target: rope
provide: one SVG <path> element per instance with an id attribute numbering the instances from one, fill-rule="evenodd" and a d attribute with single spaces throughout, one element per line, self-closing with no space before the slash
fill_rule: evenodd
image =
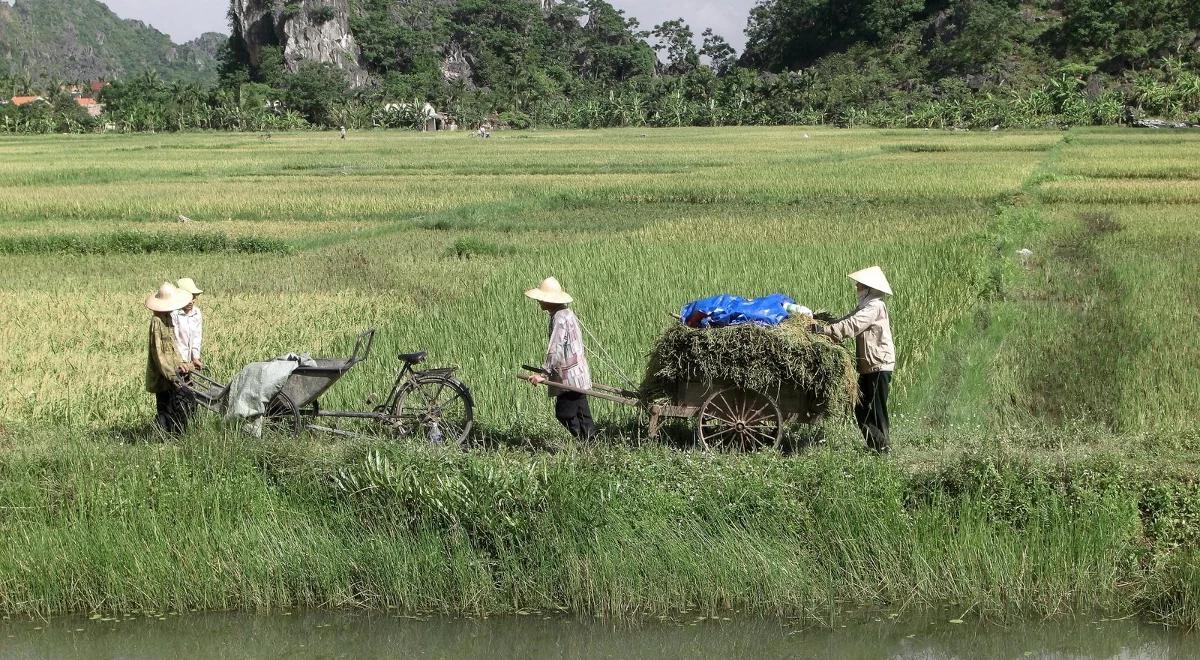
<path id="1" fill-rule="evenodd" d="M 607 352 L 599 341 L 582 322 L 578 322 L 590 345 L 594 347 L 597 351 L 594 355 L 599 358 L 598 363 L 616 373 L 629 389 L 636 392 L 640 389 L 619 366 L 616 361 Z M 631 407 L 618 415 L 624 420 L 623 424 L 628 425 L 630 431 L 640 437 L 640 433 L 634 432 L 633 427 L 638 424 L 641 412 L 639 407 Z M 619 406 L 624 410 L 627 406 Z"/>
<path id="2" fill-rule="evenodd" d="M 632 380 L 618 365 L 615 360 L 604 350 L 603 346 L 599 341 L 580 320 L 579 325 L 583 330 L 590 344 L 596 348 L 601 359 L 599 361 L 607 368 L 613 370 L 629 389 L 637 391 L 639 387 Z"/>

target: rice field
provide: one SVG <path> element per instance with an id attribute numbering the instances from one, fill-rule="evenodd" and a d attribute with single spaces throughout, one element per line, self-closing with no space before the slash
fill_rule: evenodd
<path id="1" fill-rule="evenodd" d="M 487 613 L 533 606 L 610 613 L 736 607 L 821 617 L 843 604 L 978 602 L 986 613 L 1147 612 L 1176 623 L 1200 623 L 1193 542 L 1200 503 L 1195 451 L 1200 445 L 1200 295 L 1192 282 L 1200 243 L 1200 134 L 1117 130 L 973 133 L 777 128 L 500 132 L 491 139 L 400 133 L 241 135 L 50 136 L 0 140 L 0 529 L 0 610 L 49 612 L 112 607 L 259 607 L 344 604 Z M 619 386 L 640 382 L 651 346 L 684 302 L 716 293 L 785 293 L 812 307 L 847 312 L 855 301 L 846 273 L 881 264 L 897 292 L 889 303 L 900 358 L 892 395 L 895 459 L 883 464 L 852 452 L 862 441 L 845 421 L 828 424 L 829 449 L 787 456 L 711 457 L 646 445 L 628 408 L 596 404 L 602 447 L 573 447 L 555 422 L 544 393 L 513 378 L 544 351 L 546 318 L 520 292 L 552 274 L 576 297 L 597 381 Z M 143 391 L 147 296 L 161 281 L 184 276 L 204 287 L 205 359 L 215 376 L 229 378 L 245 363 L 292 351 L 341 356 L 364 328 L 378 328 L 376 352 L 323 399 L 325 406 L 359 408 L 389 386 L 397 352 L 429 349 L 433 365 L 457 365 L 475 394 L 479 455 L 451 456 L 378 442 L 267 438 L 261 444 L 225 433 L 210 419 L 183 439 L 161 444 L 152 432 L 153 399 Z M 357 500 L 330 486 L 356 474 L 379 499 Z M 510 505 L 535 527 L 506 528 Z M 690 484 L 709 484 L 700 499 L 678 499 Z M 861 545 L 824 548 L 834 536 Z M 719 547 L 746 560 L 721 563 Z M 421 482 L 451 491 L 410 491 Z"/>
<path id="2" fill-rule="evenodd" d="M 361 133 L 344 142 L 325 134 L 276 135 L 60 136 L 0 141 L 0 298 L 6 317 L 0 328 L 0 402 L 6 423 L 79 423 L 93 429 L 144 424 L 149 399 L 140 388 L 144 312 L 138 301 L 161 280 L 190 274 L 206 288 L 206 356 L 217 376 L 229 376 L 246 362 L 288 351 L 340 354 L 362 328 L 378 327 L 382 341 L 375 358 L 334 392 L 334 403 L 351 405 L 386 384 L 395 351 L 429 348 L 436 362 L 459 365 L 476 393 L 483 428 L 517 432 L 546 415 L 545 400 L 512 380 L 515 368 L 540 354 L 544 320 L 519 292 L 551 273 L 564 282 L 593 338 L 598 380 L 618 385 L 638 382 L 653 340 L 684 301 L 715 293 L 788 293 L 810 307 L 847 311 L 854 301 L 844 274 L 865 264 L 880 263 L 901 292 L 891 301 L 900 351 L 895 411 L 916 422 L 1026 423 L 1077 418 L 1116 430 L 1180 429 L 1200 402 L 1192 289 L 1172 282 L 1189 270 L 1200 198 L 1198 138 L 1185 134 L 1107 131 L 967 134 L 932 132 L 770 128 L 757 129 L 507 133 L 485 141 L 458 135 Z M 1079 219 L 1089 214 L 1109 215 L 1120 229 L 1093 236 Z M 189 240 L 208 245 L 259 245 L 268 254 L 189 250 Z M 1019 272 L 1011 250 L 1032 248 L 1035 266 Z M 128 249 L 113 237 L 147 234 Z M 979 325 L 1004 316 L 1005 333 Z"/>

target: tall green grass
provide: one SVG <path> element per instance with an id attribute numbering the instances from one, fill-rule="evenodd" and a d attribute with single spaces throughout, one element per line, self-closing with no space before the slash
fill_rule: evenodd
<path id="1" fill-rule="evenodd" d="M 855 606 L 879 606 L 899 613 L 951 602 L 991 619 L 1096 612 L 1155 616 L 1180 625 L 1196 623 L 1189 555 L 1200 498 L 1193 471 L 1166 471 L 1104 455 L 1076 458 L 965 452 L 921 465 L 883 461 L 842 449 L 786 457 L 770 454 L 739 456 L 599 446 L 552 454 L 505 451 L 468 454 L 378 443 L 267 442 L 255 446 L 238 437 L 208 434 L 173 445 L 126 446 L 34 434 L 0 458 L 0 529 L 7 539 L 0 561 L 0 610 L 11 613 L 347 606 L 487 614 L 546 608 L 607 615 L 655 614 L 684 609 L 733 610 L 826 621 Z"/>

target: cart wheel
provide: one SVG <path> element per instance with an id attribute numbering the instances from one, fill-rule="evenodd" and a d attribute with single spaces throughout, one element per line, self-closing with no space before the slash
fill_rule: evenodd
<path id="1" fill-rule="evenodd" d="M 391 412 L 393 423 L 398 425 L 404 434 L 424 438 L 432 444 L 448 444 L 461 447 L 465 442 L 473 425 L 473 398 L 468 388 L 458 380 L 443 375 L 412 381 L 405 385 L 398 397 Z"/>
<path id="2" fill-rule="evenodd" d="M 784 426 L 782 414 L 777 404 L 771 397 L 752 390 L 727 388 L 715 392 L 705 399 L 697 414 L 696 436 L 698 445 L 706 450 L 751 451 L 767 447 L 778 448 L 782 441 Z"/>
<path id="3" fill-rule="evenodd" d="M 304 426 L 299 409 L 288 395 L 280 392 L 271 401 L 267 408 L 264 416 L 267 423 L 280 432 L 299 437 L 304 430 Z"/>

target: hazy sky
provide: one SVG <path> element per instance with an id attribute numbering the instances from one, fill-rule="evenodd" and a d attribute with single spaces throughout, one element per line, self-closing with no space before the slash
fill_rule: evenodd
<path id="1" fill-rule="evenodd" d="M 698 35 L 708 26 L 724 36 L 740 51 L 744 41 L 743 32 L 748 14 L 756 0 L 609 0 L 612 4 L 639 20 L 645 30 L 664 20 L 682 16 Z M 229 4 L 227 0 L 103 0 L 116 13 L 123 18 L 139 19 L 170 35 L 177 42 L 187 41 L 204 32 L 228 32 L 225 15 Z"/>

